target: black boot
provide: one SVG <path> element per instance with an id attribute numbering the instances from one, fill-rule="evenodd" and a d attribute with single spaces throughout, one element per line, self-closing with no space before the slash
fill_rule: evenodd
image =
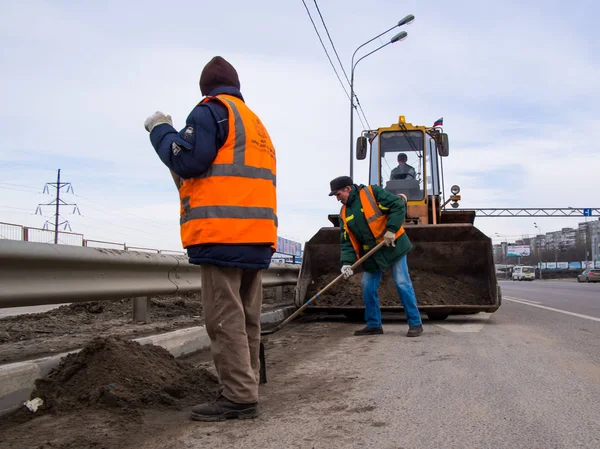
<path id="1" fill-rule="evenodd" d="M 358 336 L 375 335 L 383 334 L 384 333 L 382 328 L 381 327 L 377 328 L 369 327 L 365 327 L 362 329 L 358 330 L 354 332 L 354 335 Z"/>
<path id="2" fill-rule="evenodd" d="M 407 337 L 416 337 L 422 334 L 423 333 L 423 329 L 422 325 L 419 325 L 415 326 L 409 326 L 409 329 L 407 333 Z"/>
<path id="3" fill-rule="evenodd" d="M 216 401 L 202 404 L 193 407 L 190 413 L 191 419 L 198 421 L 223 421 L 227 419 L 250 419 L 258 416 L 258 403 L 252 403 L 246 404 L 233 402 L 221 395 Z"/>

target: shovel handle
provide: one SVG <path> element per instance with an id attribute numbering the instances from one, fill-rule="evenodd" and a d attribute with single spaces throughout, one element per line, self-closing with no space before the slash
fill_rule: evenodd
<path id="1" fill-rule="evenodd" d="M 340 274 L 326 286 L 312 297 L 304 304 L 291 315 L 276 327 L 272 332 L 275 332 L 291 321 L 299 315 L 311 305 L 313 300 L 317 299 L 321 295 L 327 291 L 334 285 L 343 278 L 343 274 Z M 356 262 L 350 267 L 354 270 L 360 266 L 366 260 L 370 257 L 382 247 L 386 243 L 382 241 L 363 256 Z"/>
<path id="2" fill-rule="evenodd" d="M 360 266 L 364 261 L 370 257 L 376 252 L 383 246 L 385 245 L 385 241 L 382 241 L 369 251 L 350 267 L 354 270 Z"/>

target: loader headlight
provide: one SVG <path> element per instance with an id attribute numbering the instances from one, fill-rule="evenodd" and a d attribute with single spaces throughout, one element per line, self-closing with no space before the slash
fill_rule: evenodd
<path id="1" fill-rule="evenodd" d="M 460 187 L 457 185 L 453 185 L 451 188 L 451 193 L 455 195 L 459 193 L 460 191 Z"/>
<path id="2" fill-rule="evenodd" d="M 451 204 L 452 208 L 458 208 L 459 206 L 460 205 L 456 202 L 452 202 Z"/>

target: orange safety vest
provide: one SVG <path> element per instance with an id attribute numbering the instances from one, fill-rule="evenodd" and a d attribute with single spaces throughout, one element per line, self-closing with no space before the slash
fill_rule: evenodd
<path id="1" fill-rule="evenodd" d="M 387 216 L 382 211 L 380 207 L 377 203 L 371 185 L 359 190 L 359 198 L 361 203 L 361 207 L 371 232 L 377 243 L 383 242 L 383 237 L 386 232 L 387 220 Z M 347 206 L 343 205 L 340 214 L 344 224 L 345 232 L 349 238 L 358 258 L 361 257 L 361 246 L 359 241 L 355 235 L 351 232 L 347 224 L 350 220 L 354 219 L 354 215 L 347 217 Z M 395 236 L 397 239 L 406 232 L 403 226 L 401 226 Z M 370 250 L 368 245 L 363 245 L 362 250 Z"/>
<path id="2" fill-rule="evenodd" d="M 218 95 L 214 97 L 207 97 L 202 102 L 219 101 L 227 108 L 229 132 L 226 141 L 219 150 L 213 163 L 206 172 L 197 177 L 184 180 L 179 188 L 180 198 L 180 228 L 183 247 L 201 244 L 268 244 L 275 248 L 277 239 L 276 190 L 276 155 L 270 136 L 261 121 L 246 105 L 242 100 L 230 95 Z"/>

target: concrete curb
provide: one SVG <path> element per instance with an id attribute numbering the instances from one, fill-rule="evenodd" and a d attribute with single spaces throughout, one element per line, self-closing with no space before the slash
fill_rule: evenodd
<path id="1" fill-rule="evenodd" d="M 34 386 L 34 380 L 43 377 L 59 364 L 61 359 L 69 354 L 78 352 L 80 349 L 47 357 L 8 364 L 0 366 L 0 416 L 9 412 L 19 407 L 27 400 Z M 210 341 L 204 326 L 182 329 L 162 334 L 133 339 L 141 344 L 151 344 L 163 347 L 176 357 L 187 355 L 210 348 Z M 296 306 L 287 306 L 260 314 L 262 325 L 279 323 L 289 316 L 296 310 Z"/>

